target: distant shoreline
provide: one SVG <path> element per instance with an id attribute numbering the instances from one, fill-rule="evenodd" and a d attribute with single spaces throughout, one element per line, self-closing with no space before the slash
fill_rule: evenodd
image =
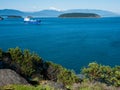
<path id="1" fill-rule="evenodd" d="M 94 13 L 100 15 L 102 17 L 113 17 L 120 16 L 120 14 L 115 13 L 110 11 L 101 10 L 93 9 L 73 9 L 61 11 L 54 10 L 48 9 L 37 11 L 32 12 L 28 12 L 12 9 L 1 9 L 0 12 L 0 16 L 3 15 L 9 15 L 22 16 L 22 17 L 26 16 L 41 17 L 57 17 L 62 14 L 67 13 Z"/>

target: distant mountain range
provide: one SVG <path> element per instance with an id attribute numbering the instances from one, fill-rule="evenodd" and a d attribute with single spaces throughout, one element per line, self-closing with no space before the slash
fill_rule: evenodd
<path id="1" fill-rule="evenodd" d="M 11 9 L 2 9 L 4 10 L 0 10 L 0 16 L 3 15 L 13 15 L 24 16 L 22 17 L 27 16 L 42 17 L 57 17 L 62 14 L 67 13 L 94 13 L 100 15 L 102 17 L 115 17 L 120 16 L 120 14 L 115 13 L 108 11 L 103 10 L 89 9 L 74 9 L 62 11 L 52 10 L 45 10 L 33 12 L 25 12 L 17 10 Z"/>

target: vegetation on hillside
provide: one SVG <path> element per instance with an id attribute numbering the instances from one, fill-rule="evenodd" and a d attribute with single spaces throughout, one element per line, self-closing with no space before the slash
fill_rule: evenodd
<path id="1" fill-rule="evenodd" d="M 34 86 L 26 85 L 11 85 L 0 87 L 0 90 L 120 90 L 115 87 L 109 86 L 104 85 L 106 84 L 98 83 L 85 82 L 83 83 L 82 83 L 78 86 L 80 87 L 74 88 L 72 87 L 68 89 L 58 89 L 48 85 L 39 85 L 35 87 Z"/>
<path id="2" fill-rule="evenodd" d="M 83 68 L 82 71 L 82 72 L 86 77 L 88 79 L 91 81 L 95 81 L 100 82 L 108 84 L 106 85 L 120 86 L 120 66 L 118 66 L 112 67 L 99 64 L 95 62 L 91 63 L 89 63 L 88 67 Z"/>
<path id="3" fill-rule="evenodd" d="M 75 83 L 79 82 L 79 80 L 75 73 L 73 72 L 75 71 L 69 70 L 67 69 L 62 67 L 61 65 L 55 64 L 51 62 L 47 62 L 47 63 L 49 66 L 49 71 L 52 71 L 49 73 L 53 79 L 54 80 L 58 82 L 61 82 L 65 85 L 73 85 L 71 84 Z"/>
<path id="4" fill-rule="evenodd" d="M 17 47 L 15 48 L 11 48 L 6 52 L 2 51 L 2 49 L 0 49 L 0 69 L 11 69 L 15 71 L 26 79 L 29 83 L 33 85 L 37 85 L 37 87 L 30 86 L 26 86 L 14 85 L 10 86 L 10 88 L 15 88 L 10 90 L 48 90 L 57 90 L 53 87 L 48 85 L 45 87 L 41 86 L 41 84 L 40 82 L 44 80 L 48 80 L 53 81 L 57 83 L 62 83 L 64 86 L 64 88 L 68 88 L 71 90 L 110 90 L 107 88 L 111 88 L 111 90 L 116 90 L 115 86 L 116 87 L 119 87 L 120 85 L 120 66 L 118 66 L 112 67 L 99 64 L 95 62 L 89 63 L 90 64 L 86 67 L 82 68 L 81 72 L 79 73 L 81 74 L 85 77 L 82 78 L 78 77 L 75 73 L 74 71 L 66 69 L 60 65 L 56 64 L 52 62 L 42 61 L 44 60 L 35 53 L 34 52 L 32 53 L 28 50 L 21 50 L 21 49 Z M 4 90 L 7 86 L 5 87 L 0 87 Z M 21 89 L 16 89 L 18 88 L 23 88 Z M 75 84 L 77 85 L 74 85 Z"/>
<path id="5" fill-rule="evenodd" d="M 43 61 L 41 57 L 40 58 L 37 54 L 33 53 L 29 53 L 31 52 L 28 50 L 24 50 L 23 52 L 20 48 L 16 47 L 17 48 L 11 48 L 7 50 L 9 51 L 5 52 L 3 52 L 0 48 L 0 59 L 2 63 L 1 62 L 1 66 L 0 68 L 9 68 L 15 71 L 21 75 L 25 78 L 30 82 L 35 82 L 33 81 L 39 82 L 41 80 L 51 80 L 57 82 L 61 82 L 65 85 L 71 84 L 79 81 L 78 80 L 78 79 L 74 72 L 70 70 L 68 70 L 60 65 L 55 64 L 51 62 L 47 62 Z"/>

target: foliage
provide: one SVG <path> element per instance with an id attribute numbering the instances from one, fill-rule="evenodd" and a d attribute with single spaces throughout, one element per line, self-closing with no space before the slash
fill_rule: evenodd
<path id="1" fill-rule="evenodd" d="M 11 54 L 12 62 L 11 61 L 12 65 L 16 67 L 16 68 L 20 68 L 20 70 L 21 74 L 27 77 L 28 76 L 30 76 L 37 71 L 37 65 L 42 63 L 42 61 L 41 56 L 40 58 L 37 54 L 33 53 L 29 53 L 31 52 L 29 50 L 25 50 L 22 52 L 23 51 L 19 48 L 18 47 L 14 48 L 11 48 L 7 51 Z"/>
<path id="2" fill-rule="evenodd" d="M 0 49 L 0 59 L 2 56 L 2 49 Z"/>
<path id="3" fill-rule="evenodd" d="M 37 87 L 32 86 L 28 85 L 7 85 L 9 86 L 0 87 L 0 90 L 55 90 L 53 87 L 47 86 L 38 85 Z"/>
<path id="4" fill-rule="evenodd" d="M 88 67 L 83 68 L 82 71 L 82 72 L 86 77 L 87 78 L 91 81 L 94 81 L 92 80 L 102 82 L 108 84 L 109 85 L 120 86 L 120 66 L 113 67 L 113 68 L 109 66 L 102 65 L 95 62 L 91 63 L 89 63 Z"/>
<path id="5" fill-rule="evenodd" d="M 75 83 L 79 82 L 79 78 L 77 76 L 74 72 L 75 71 L 69 70 L 67 69 L 61 66 L 62 65 L 55 64 L 51 62 L 43 62 L 42 58 L 38 56 L 38 55 L 34 53 L 30 53 L 30 51 L 28 50 L 23 50 L 23 52 L 20 48 L 16 47 L 17 48 L 10 48 L 7 53 L 9 53 L 10 54 L 7 54 L 3 53 L 1 49 L 0 50 L 0 59 L 3 60 L 4 63 L 10 64 L 10 67 L 16 71 L 18 73 L 22 75 L 28 80 L 30 78 L 31 80 L 29 81 L 35 81 L 39 82 L 39 81 L 41 78 L 45 80 L 51 80 L 57 82 L 62 82 L 65 86 L 69 86 Z M 84 67 L 82 70 L 82 74 L 85 75 L 85 79 L 82 80 L 89 79 L 91 82 L 96 81 L 94 82 L 99 82 L 106 83 L 108 85 L 120 86 L 120 66 L 118 66 L 112 67 L 99 64 L 95 62 L 91 62 L 93 63 L 89 63 L 88 67 Z M 9 55 L 12 56 L 7 58 L 3 58 L 3 56 L 7 57 L 5 55 Z M 11 61 L 8 61 L 9 60 Z"/>
<path id="6" fill-rule="evenodd" d="M 80 83 L 78 87 L 73 87 L 75 88 L 72 87 L 67 90 L 118 90 L 116 89 L 118 88 L 111 86 L 106 86 L 106 84 L 104 84 L 97 82 L 95 83 L 88 81 L 84 82 L 81 83 L 81 85 Z M 39 85 L 35 87 L 30 85 L 10 85 L 6 86 L 0 87 L 0 90 L 65 90 L 67 89 L 57 89 L 51 86 L 47 85 Z"/>
<path id="7" fill-rule="evenodd" d="M 61 70 L 60 74 L 58 76 L 58 81 L 61 82 L 62 82 L 66 85 L 70 85 L 74 83 L 78 82 L 79 79 L 77 77 L 73 71 L 68 70 L 67 71 L 64 67 L 63 70 Z"/>
<path id="8" fill-rule="evenodd" d="M 38 55 L 34 53 L 30 53 L 30 51 L 28 50 L 22 50 L 18 47 L 14 48 L 9 48 L 7 53 L 11 54 L 9 55 L 11 56 L 7 58 L 7 63 L 10 67 L 11 68 L 16 71 L 16 72 L 20 74 L 29 81 L 30 79 L 30 83 L 36 83 L 40 81 L 38 80 L 51 80 L 57 82 L 61 82 L 65 85 L 70 85 L 76 82 L 78 82 L 78 79 L 74 72 L 70 70 L 68 70 L 60 65 L 52 63 L 53 62 L 43 62 L 42 58 L 38 56 Z M 3 59 L 3 62 L 6 62 L 6 59 Z M 8 56 L 5 56 L 6 54 L 4 56 L 6 57 Z"/>
<path id="9" fill-rule="evenodd" d="M 61 82 L 65 85 L 70 85 L 74 83 L 79 81 L 79 80 L 75 73 L 72 71 L 62 67 L 61 65 L 55 64 L 50 62 L 46 62 L 50 65 L 48 66 L 52 66 L 54 70 L 53 70 L 52 74 L 53 72 L 56 76 L 53 78 L 57 80 L 57 82 Z"/>

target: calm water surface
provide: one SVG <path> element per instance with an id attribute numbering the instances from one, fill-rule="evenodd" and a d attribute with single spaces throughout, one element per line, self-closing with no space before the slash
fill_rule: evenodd
<path id="1" fill-rule="evenodd" d="M 0 21 L 0 46 L 3 50 L 7 50 L 9 48 L 18 46 L 23 49 L 29 49 L 37 53 L 45 60 L 50 60 L 54 62 L 62 65 L 67 68 L 72 69 L 74 69 L 77 73 L 79 72 L 81 67 L 86 66 L 89 62 L 96 61 L 99 63 L 106 64 L 113 66 L 116 65 L 120 65 L 120 17 L 115 17 L 117 18 L 102 18 L 92 19 L 94 18 L 88 19 L 79 19 L 75 19 L 71 18 L 67 19 L 57 18 L 40 18 L 42 21 L 40 25 L 36 25 L 24 24 L 22 19 L 7 19 L 3 21 Z"/>

